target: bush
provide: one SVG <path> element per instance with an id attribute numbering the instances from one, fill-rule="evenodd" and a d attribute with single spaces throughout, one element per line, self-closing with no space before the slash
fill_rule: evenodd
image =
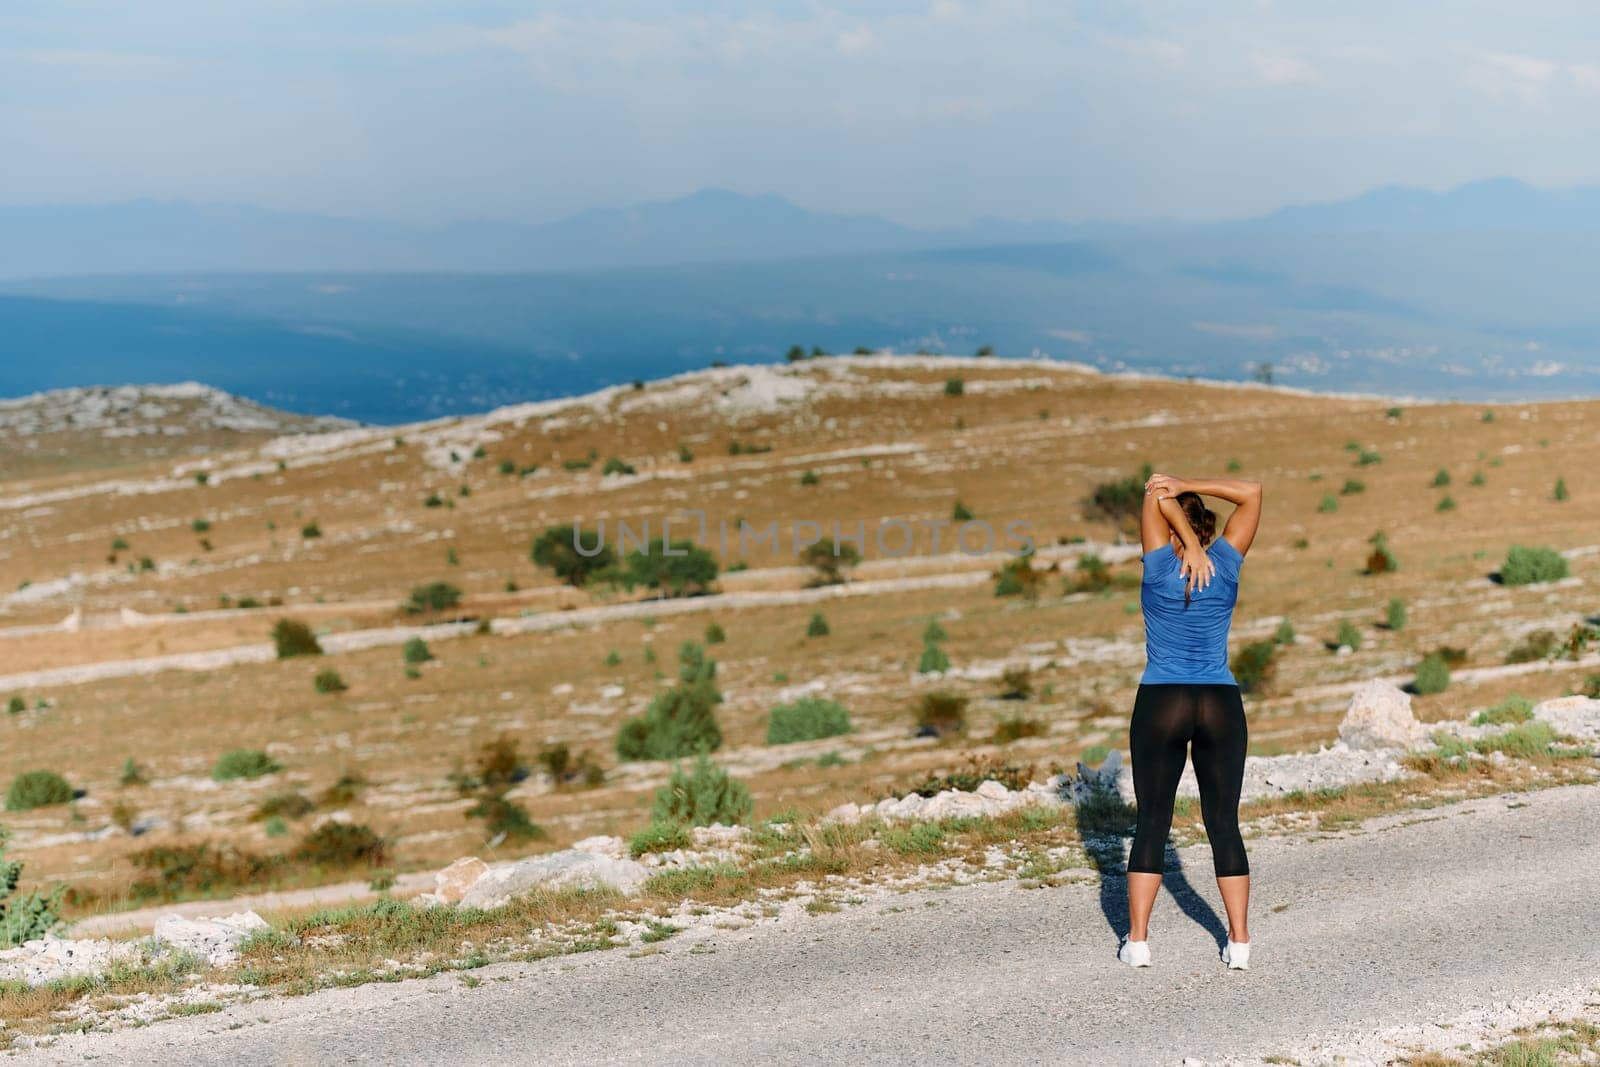
<path id="1" fill-rule="evenodd" d="M 303 526 L 301 531 L 303 539 L 316 539 L 322 537 L 322 532 L 318 523 L 314 521 Z"/>
<path id="2" fill-rule="evenodd" d="M 14 695 L 8 700 L 7 707 L 9 715 L 19 715 L 26 711 L 26 703 L 25 698 L 20 695 Z"/>
<path id="3" fill-rule="evenodd" d="M 923 632 L 923 642 L 937 642 L 946 640 L 948 635 L 936 617 L 930 618 Z"/>
<path id="4" fill-rule="evenodd" d="M 1385 535 L 1381 532 L 1377 532 L 1368 540 L 1373 546 L 1373 551 L 1369 554 L 1366 565 L 1366 574 L 1375 575 L 1393 572 L 1398 569 L 1397 560 L 1388 548 Z"/>
<path id="5" fill-rule="evenodd" d="M 1520 643 L 1512 648 L 1508 654 L 1506 662 L 1510 664 L 1529 662 L 1551 658 L 1560 646 L 1560 639 L 1553 630 L 1541 629 L 1526 634 Z"/>
<path id="6" fill-rule="evenodd" d="M 214 779 L 218 781 L 241 779 L 252 779 L 274 773 L 282 769 L 280 765 L 262 750 L 239 750 L 227 751 L 217 762 L 212 773 Z"/>
<path id="7" fill-rule="evenodd" d="M 966 522 L 974 519 L 974 513 L 963 502 L 958 499 L 954 504 L 952 510 L 952 521 L 957 522 Z"/>
<path id="8" fill-rule="evenodd" d="M 924 645 L 917 669 L 919 673 L 942 673 L 950 668 L 950 659 L 938 645 L 931 641 L 926 641 Z"/>
<path id="9" fill-rule="evenodd" d="M 305 836 L 295 850 L 294 859 L 310 866 L 327 869 L 346 869 L 357 866 L 382 867 L 387 859 L 388 849 L 386 840 L 366 825 L 328 821 Z"/>
<path id="10" fill-rule="evenodd" d="M 1389 630 L 1394 631 L 1402 630 L 1406 624 L 1407 618 L 1405 604 L 1400 598 L 1390 598 L 1386 610 L 1386 625 Z"/>
<path id="11" fill-rule="evenodd" d="M 1532 717 L 1533 701 L 1516 694 L 1512 694 L 1498 704 L 1480 711 L 1472 718 L 1471 723 L 1478 726 L 1493 725 L 1514 725 L 1529 721 Z"/>
<path id="12" fill-rule="evenodd" d="M 1335 638 L 1335 647 L 1349 646 L 1353 651 L 1358 651 L 1362 643 L 1361 630 L 1348 620 L 1341 620 Z"/>
<path id="13" fill-rule="evenodd" d="M 1569 572 L 1567 559 L 1551 548 L 1513 545 L 1509 550 L 1505 561 L 1500 570 L 1500 577 L 1503 584 L 1513 586 L 1558 580 L 1567 577 Z"/>
<path id="14" fill-rule="evenodd" d="M 125 787 L 149 784 L 146 770 L 131 757 L 126 757 L 119 778 L 119 785 Z"/>
<path id="15" fill-rule="evenodd" d="M 20 774 L 13 780 L 6 797 L 6 811 L 22 811 L 71 802 L 75 797 L 75 792 L 62 776 L 51 770 L 35 770 Z"/>
<path id="16" fill-rule="evenodd" d="M 1284 618 L 1275 631 L 1273 639 L 1279 644 L 1286 645 L 1293 644 L 1296 638 L 1296 633 L 1290 620 Z"/>
<path id="17" fill-rule="evenodd" d="M 964 380 L 960 378 L 953 378 L 945 380 L 944 389 L 944 395 L 951 397 L 959 397 L 964 395 Z"/>
<path id="18" fill-rule="evenodd" d="M 1448 687 L 1450 680 L 1449 668 L 1443 656 L 1433 653 L 1425 657 L 1418 666 L 1416 677 L 1412 685 L 1413 692 L 1423 695 L 1442 693 Z"/>
<path id="19" fill-rule="evenodd" d="M 943 736 L 961 733 L 966 730 L 966 712 L 969 702 L 967 696 L 947 691 L 936 691 L 922 694 L 914 706 L 914 720 L 919 732 L 930 732 Z"/>
<path id="20" fill-rule="evenodd" d="M 570 783 L 578 783 L 590 788 L 596 787 L 604 782 L 604 770 L 592 761 L 587 751 L 580 752 L 575 758 L 565 741 L 542 746 L 536 758 L 550 778 L 554 787 L 559 789 Z"/>
<path id="21" fill-rule="evenodd" d="M 721 745 L 722 736 L 713 711 L 723 698 L 715 683 L 716 661 L 707 657 L 702 645 L 686 641 L 680 649 L 679 683 L 654 698 L 643 716 L 626 721 L 619 732 L 616 748 L 622 760 L 671 759 L 714 751 Z"/>
<path id="22" fill-rule="evenodd" d="M 687 847 L 692 843 L 692 839 L 686 827 L 677 823 L 652 821 L 646 828 L 632 835 L 629 842 L 630 855 L 636 857 L 649 853 L 667 852 Z"/>
<path id="23" fill-rule="evenodd" d="M 688 540 L 673 541 L 669 544 L 658 537 L 643 549 L 630 552 L 625 562 L 610 575 L 611 579 L 631 590 L 638 586 L 662 591 L 674 597 L 702 595 L 709 592 L 718 575 L 718 567 L 715 557 L 707 550 Z"/>
<path id="24" fill-rule="evenodd" d="M 713 621 L 707 625 L 704 634 L 704 640 L 707 645 L 722 643 L 726 642 L 726 633 L 723 627 L 718 623 Z"/>
<path id="25" fill-rule="evenodd" d="M 418 614 L 449 610 L 459 606 L 462 596 L 461 590 L 447 582 L 437 581 L 413 588 L 404 608 L 408 614 Z"/>
<path id="26" fill-rule="evenodd" d="M 1029 601 L 1037 600 L 1043 580 L 1043 574 L 1032 567 L 1032 552 L 1020 552 L 1000 567 L 994 574 L 996 581 L 994 595 L 998 597 L 1020 596 Z"/>
<path id="27" fill-rule="evenodd" d="M 1569 492 L 1564 477 L 1558 477 L 1553 490 L 1553 499 L 1558 502 L 1566 502 L 1569 498 Z"/>
<path id="28" fill-rule="evenodd" d="M 1447 469 L 1441 467 L 1436 473 L 1432 482 L 1432 487 L 1437 488 L 1448 487 L 1451 483 L 1451 477 Z"/>
<path id="29" fill-rule="evenodd" d="M 800 563 L 815 570 L 815 576 L 809 584 L 813 586 L 840 584 L 848 580 L 848 573 L 861 562 L 860 553 L 852 543 L 838 541 L 820 541 L 808 546 L 800 555 Z"/>
<path id="30" fill-rule="evenodd" d="M 1366 486 L 1362 481 L 1354 479 L 1347 479 L 1341 490 L 1341 495 L 1355 495 L 1364 492 Z"/>
<path id="31" fill-rule="evenodd" d="M 1275 670 L 1275 654 L 1278 646 L 1275 641 L 1269 639 L 1244 645 L 1232 660 L 1232 672 L 1242 692 L 1251 693 L 1264 690 L 1270 683 Z"/>
<path id="32" fill-rule="evenodd" d="M 729 777 L 726 771 L 702 753 L 696 759 L 691 773 L 686 774 L 681 766 L 674 767 L 668 783 L 656 792 L 652 812 L 652 822 L 686 825 L 737 824 L 747 821 L 753 808 L 752 797 L 747 787 Z"/>
<path id="33" fill-rule="evenodd" d="M 1111 482 L 1103 483 L 1093 490 L 1089 502 L 1093 511 L 1097 511 L 1118 525 L 1137 520 L 1142 510 L 1145 484 L 1153 472 L 1153 468 L 1145 463 L 1138 475 Z"/>
<path id="34" fill-rule="evenodd" d="M 277 817 L 292 819 L 300 818 L 314 811 L 317 806 L 308 798 L 295 790 L 270 796 L 257 806 L 251 817 L 252 821 L 262 821 Z"/>
<path id="35" fill-rule="evenodd" d="M 534 541 L 529 555 L 535 564 L 550 569 L 559 579 L 575 587 L 583 587 L 596 572 L 615 566 L 616 558 L 612 548 L 605 544 L 599 531 L 594 531 L 585 536 L 580 529 L 570 525 L 550 527 Z"/>
<path id="36" fill-rule="evenodd" d="M 914 794 L 930 798 L 945 790 L 974 791 L 985 781 L 992 780 L 1006 786 L 1008 790 L 1021 791 L 1034 780 L 1036 769 L 1033 765 L 1019 765 L 1000 761 L 997 757 L 981 757 L 970 755 L 964 765 L 954 771 L 929 775 L 916 785 L 903 792 L 895 791 L 901 796 Z"/>
<path id="37" fill-rule="evenodd" d="M 814 613 L 807 624 L 806 636 L 811 639 L 830 635 L 830 628 L 824 616 L 820 613 Z"/>
<path id="38" fill-rule="evenodd" d="M 276 622 L 272 630 L 272 638 L 275 646 L 277 658 L 284 659 L 305 655 L 320 655 L 324 653 L 314 633 L 308 625 L 301 621 L 284 617 Z"/>
<path id="39" fill-rule="evenodd" d="M 602 476 L 607 476 L 615 474 L 626 475 L 632 475 L 636 473 L 635 468 L 618 458 L 613 456 L 606 460 L 602 468 Z"/>
<path id="40" fill-rule="evenodd" d="M 359 791 L 366 783 L 361 777 L 347 773 L 342 775 L 318 796 L 318 804 L 328 807 L 343 807 L 353 803 L 358 797 Z"/>
<path id="41" fill-rule="evenodd" d="M 1031 670 L 1027 665 L 1015 665 L 1004 668 L 1001 678 L 1000 698 L 1006 700 L 1027 700 L 1034 694 L 1034 683 Z"/>
<path id="42" fill-rule="evenodd" d="M 848 733 L 852 728 L 848 710 L 839 702 L 808 695 L 790 704 L 779 704 L 770 711 L 766 738 L 767 744 L 779 744 L 820 739 Z"/>
<path id="43" fill-rule="evenodd" d="M 48 894 L 33 892 L 21 895 L 16 893 L 23 869 L 22 862 L 10 859 L 5 855 L 8 832 L 0 827 L 0 947 L 14 947 L 31 940 L 42 939 L 59 924 L 59 909 L 62 893 L 60 889 Z"/>
<path id="44" fill-rule="evenodd" d="M 327 670 L 318 673 L 314 676 L 313 683 L 315 691 L 321 694 L 333 694 L 346 691 L 348 686 L 337 671 Z"/>
<path id="45" fill-rule="evenodd" d="M 283 856 L 265 856 L 232 846 L 201 843 L 185 845 L 156 846 L 133 853 L 129 858 L 134 868 L 147 873 L 130 884 L 131 895 L 136 899 L 170 899 L 183 896 L 210 895 L 221 890 L 229 890 L 247 886 L 256 887 L 280 870 L 284 862 Z"/>
<path id="46" fill-rule="evenodd" d="M 1039 719 L 1018 715 L 1003 717 L 997 721 L 990 743 L 1007 744 L 1023 738 L 1039 736 L 1043 736 L 1048 733 L 1048 725 Z"/>
<path id="47" fill-rule="evenodd" d="M 406 641 L 402 648 L 403 661 L 407 664 L 415 665 L 430 661 L 434 658 L 426 642 L 421 637 L 414 637 Z"/>
<path id="48" fill-rule="evenodd" d="M 1338 511 L 1338 498 L 1331 493 L 1324 495 L 1318 507 L 1319 513 L 1331 513 Z"/>

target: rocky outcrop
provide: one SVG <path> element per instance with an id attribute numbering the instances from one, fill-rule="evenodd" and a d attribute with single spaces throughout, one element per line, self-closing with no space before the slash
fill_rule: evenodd
<path id="1" fill-rule="evenodd" d="M 1365 683 L 1353 693 L 1349 707 L 1339 727 L 1339 739 L 1351 749 L 1367 751 L 1387 749 L 1408 749 L 1424 743 L 1429 732 L 1412 714 L 1410 696 L 1389 683 L 1373 679 Z"/>
<path id="2" fill-rule="evenodd" d="M 488 868 L 479 875 L 463 893 L 459 901 L 462 906 L 487 909 L 504 906 L 512 900 L 538 889 L 585 888 L 614 889 L 626 895 L 636 895 L 651 872 L 646 866 L 634 860 L 573 849 L 567 850 Z M 429 902 L 446 903 L 441 898 Z"/>
<path id="3" fill-rule="evenodd" d="M 152 937 L 157 944 L 205 958 L 214 967 L 234 962 L 238 957 L 238 947 L 255 932 L 269 929 L 268 924 L 256 913 L 248 911 L 223 917 L 189 919 L 174 914 L 157 921 Z"/>
<path id="4" fill-rule="evenodd" d="M 115 941 L 108 939 L 75 940 L 49 936 L 0 952 L 0 981 L 20 981 L 33 987 L 66 978 L 103 974 L 115 964 L 149 964 L 180 953 L 197 957 L 213 966 L 224 966 L 238 961 L 238 947 L 255 932 L 269 927 L 258 914 L 248 911 L 219 918 L 187 919 L 174 914 L 160 919 L 151 937 L 137 941 Z"/>

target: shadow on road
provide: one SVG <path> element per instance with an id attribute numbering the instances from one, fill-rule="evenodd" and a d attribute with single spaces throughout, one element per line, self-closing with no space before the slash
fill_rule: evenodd
<path id="1" fill-rule="evenodd" d="M 1089 789 L 1075 800 L 1078 830 L 1083 848 L 1095 867 L 1099 878 L 1099 897 L 1102 912 L 1114 936 L 1113 950 L 1129 932 L 1124 841 L 1132 832 L 1134 812 L 1113 789 Z M 1169 842 L 1166 848 L 1163 886 L 1185 915 L 1210 934 L 1220 952 L 1227 943 L 1227 928 L 1214 909 L 1188 881 L 1179 855 Z"/>

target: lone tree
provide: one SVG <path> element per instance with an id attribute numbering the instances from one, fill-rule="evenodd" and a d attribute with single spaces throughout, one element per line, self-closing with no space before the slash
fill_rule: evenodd
<path id="1" fill-rule="evenodd" d="M 714 714 L 715 706 L 724 700 L 715 683 L 716 661 L 707 657 L 703 645 L 687 640 L 680 648 L 679 683 L 658 694 L 642 716 L 625 721 L 615 742 L 618 755 L 622 760 L 673 759 L 714 751 L 721 746 L 722 735 Z"/>
<path id="2" fill-rule="evenodd" d="M 862 561 L 860 554 L 853 544 L 834 541 L 819 541 L 807 547 L 801 554 L 800 561 L 817 572 L 809 584 L 813 586 L 822 586 L 845 583 L 848 579 L 848 573 Z"/>
<path id="3" fill-rule="evenodd" d="M 613 566 L 616 561 L 615 553 L 604 542 L 600 533 L 596 531 L 590 536 L 584 536 L 582 531 L 569 524 L 548 528 L 533 542 L 530 555 L 535 564 L 549 569 L 561 580 L 574 587 L 583 587 L 596 572 Z"/>
<path id="4" fill-rule="evenodd" d="M 285 659 L 303 655 L 319 655 L 324 652 L 314 633 L 305 622 L 289 618 L 282 618 L 275 623 L 272 632 L 277 658 Z"/>

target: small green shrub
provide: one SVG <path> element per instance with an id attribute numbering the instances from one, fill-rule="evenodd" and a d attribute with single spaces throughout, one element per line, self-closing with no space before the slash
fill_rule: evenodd
<path id="1" fill-rule="evenodd" d="M 652 822 L 675 823 L 682 825 L 739 824 L 748 820 L 753 807 L 753 800 L 747 787 L 729 777 L 725 770 L 703 753 L 696 758 L 691 772 L 686 773 L 681 765 L 674 768 L 667 784 L 656 791 L 652 811 Z"/>
<path id="2" fill-rule="evenodd" d="M 146 770 L 130 756 L 125 759 L 119 778 L 119 786 L 128 787 L 148 784 L 148 776 Z"/>
<path id="3" fill-rule="evenodd" d="M 280 816 L 271 816 L 263 824 L 263 832 L 270 838 L 285 836 L 289 831 L 290 827 L 286 819 Z"/>
<path id="4" fill-rule="evenodd" d="M 1448 494 L 1441 498 L 1436 506 L 1436 511 L 1443 512 L 1456 510 L 1457 505 L 1452 496 Z"/>
<path id="5" fill-rule="evenodd" d="M 1400 598 L 1391 598 L 1388 602 L 1386 610 L 1386 626 L 1391 631 L 1398 631 L 1404 629 L 1407 619 L 1405 603 Z"/>
<path id="6" fill-rule="evenodd" d="M 20 695 L 13 695 L 9 700 L 7 704 L 8 714 L 15 716 L 21 714 L 26 711 L 26 701 L 24 697 Z"/>
<path id="7" fill-rule="evenodd" d="M 632 475 L 636 473 L 635 468 L 622 460 L 614 456 L 608 458 L 602 466 L 602 476 L 617 475 Z"/>
<path id="8" fill-rule="evenodd" d="M 707 657 L 702 645 L 686 641 L 679 651 L 680 667 L 678 684 L 656 695 L 643 716 L 626 721 L 621 727 L 616 744 L 618 756 L 623 760 L 670 759 L 714 751 L 721 745 L 722 735 L 713 710 L 724 699 L 715 684 L 716 661 Z"/>
<path id="9" fill-rule="evenodd" d="M 1262 691 L 1269 685 L 1275 672 L 1275 657 L 1278 646 L 1274 640 L 1269 639 L 1244 645 L 1235 655 L 1231 665 L 1236 682 L 1243 693 L 1252 693 Z"/>
<path id="10" fill-rule="evenodd" d="M 264 751 L 239 749 L 230 751 L 221 756 L 213 769 L 212 775 L 215 780 L 222 781 L 241 779 L 253 779 L 280 771 L 283 768 Z"/>
<path id="11" fill-rule="evenodd" d="M 1506 662 L 1512 664 L 1536 661 L 1551 658 L 1560 647 L 1560 639 L 1553 630 L 1541 629 L 1526 634 L 1520 643 L 1514 646 L 1507 655 Z"/>
<path id="12" fill-rule="evenodd" d="M 1558 477 L 1553 492 L 1553 499 L 1558 502 L 1566 502 L 1570 497 L 1564 477 Z"/>
<path id="13" fill-rule="evenodd" d="M 1354 479 L 1347 479 L 1344 484 L 1341 490 L 1341 494 L 1346 496 L 1359 494 L 1365 491 L 1365 486 L 1364 482 Z"/>
<path id="14" fill-rule="evenodd" d="M 1447 469 L 1441 467 L 1436 473 L 1432 482 L 1433 488 L 1442 488 L 1451 485 L 1451 477 Z"/>
<path id="15" fill-rule="evenodd" d="M 1513 545 L 1509 550 L 1505 561 L 1500 570 L 1500 577 L 1503 584 L 1513 586 L 1558 580 L 1567 577 L 1569 572 L 1568 562 L 1561 554 L 1550 548 Z"/>
<path id="16" fill-rule="evenodd" d="M 1365 574 L 1376 575 L 1398 571 L 1398 562 L 1387 546 L 1386 536 L 1381 532 L 1377 532 L 1368 540 L 1374 547 L 1367 559 Z"/>
<path id="17" fill-rule="evenodd" d="M 806 696 L 792 703 L 777 705 L 770 711 L 766 738 L 767 744 L 781 744 L 819 739 L 848 733 L 852 727 L 848 710 L 838 702 L 815 696 Z"/>
<path id="18" fill-rule="evenodd" d="M 303 539 L 316 539 L 322 537 L 322 532 L 318 523 L 314 521 L 303 526 L 301 532 Z"/>
<path id="19" fill-rule="evenodd" d="M 932 731 L 941 737 L 964 732 L 966 728 L 966 713 L 969 701 L 966 696 L 948 691 L 932 691 L 919 697 L 913 707 L 915 725 L 922 731 Z"/>
<path id="20" fill-rule="evenodd" d="M 1292 645 L 1296 638 L 1296 632 L 1290 620 L 1284 618 L 1280 623 L 1274 634 L 1274 639 L 1279 645 Z"/>
<path id="21" fill-rule="evenodd" d="M 808 622 L 806 633 L 807 638 L 816 638 L 830 635 L 830 628 L 824 616 L 820 613 L 814 613 Z"/>
<path id="22" fill-rule="evenodd" d="M 635 857 L 650 853 L 661 853 L 687 847 L 693 842 L 686 826 L 676 822 L 652 821 L 648 826 L 632 835 L 629 841 L 630 854 Z"/>
<path id="23" fill-rule="evenodd" d="M 75 798 L 74 790 L 59 773 L 48 770 L 35 770 L 19 774 L 13 781 L 6 795 L 6 811 L 26 811 L 42 807 L 68 803 Z"/>
<path id="24" fill-rule="evenodd" d="M 1471 720 L 1472 724 L 1477 726 L 1494 725 L 1513 725 L 1529 721 L 1532 717 L 1533 701 L 1516 694 L 1512 694 L 1498 704 L 1478 712 Z"/>
<path id="25" fill-rule="evenodd" d="M 961 501 L 957 499 L 952 508 L 952 521 L 959 522 L 964 522 L 971 521 L 974 517 L 974 513 Z"/>
<path id="26" fill-rule="evenodd" d="M 462 596 L 462 590 L 446 582 L 437 581 L 413 588 L 404 607 L 408 614 L 419 614 L 449 610 L 459 606 Z"/>
<path id="27" fill-rule="evenodd" d="M 897 795 L 915 794 L 931 798 L 944 790 L 975 791 L 984 781 L 993 780 L 1013 791 L 1021 791 L 1034 779 L 1037 768 L 1032 765 L 1021 765 L 1004 761 L 995 756 L 981 757 L 972 754 L 954 771 L 930 774 L 910 789 L 895 791 Z"/>
<path id="28" fill-rule="evenodd" d="M 16 891 L 25 865 L 20 861 L 10 859 L 5 855 L 9 834 L 0 827 L 0 949 L 17 946 L 31 940 L 42 939 L 60 923 L 59 909 L 63 894 L 61 888 L 47 894 L 33 892 L 19 895 Z"/>
<path id="29" fill-rule="evenodd" d="M 959 397 L 964 395 L 965 387 L 964 379 L 958 378 L 950 378 L 945 381 L 944 388 L 944 394 L 948 397 Z"/>
<path id="30" fill-rule="evenodd" d="M 996 597 L 1020 596 L 1029 601 L 1037 600 L 1043 580 L 1043 573 L 1032 566 L 1032 552 L 1020 552 L 1011 558 L 995 572 L 996 583 L 994 593 Z"/>
<path id="31" fill-rule="evenodd" d="M 1425 657 L 1418 666 L 1416 677 L 1412 685 L 1413 692 L 1422 695 L 1430 695 L 1440 693 L 1446 690 L 1450 682 L 1449 668 L 1443 656 L 1433 653 Z"/>
<path id="32" fill-rule="evenodd" d="M 924 644 L 918 667 L 918 673 L 931 673 L 947 671 L 950 667 L 950 659 L 935 642 L 929 641 Z"/>
<path id="33" fill-rule="evenodd" d="M 817 471 L 808 469 L 801 476 L 799 484 L 804 487 L 811 487 L 820 484 L 820 476 Z"/>
<path id="34" fill-rule="evenodd" d="M 1335 647 L 1348 646 L 1354 651 L 1359 651 L 1362 643 L 1362 636 L 1360 630 L 1350 620 L 1342 620 L 1336 632 Z"/>
<path id="35" fill-rule="evenodd" d="M 930 618 L 923 632 L 923 642 L 937 642 L 946 640 L 948 635 L 937 618 Z"/>
<path id="36" fill-rule="evenodd" d="M 282 618 L 275 623 L 272 632 L 277 658 L 284 659 L 307 655 L 320 655 L 324 652 L 314 633 L 308 625 L 301 621 L 289 618 Z"/>
<path id="37" fill-rule="evenodd" d="M 1328 493 L 1323 496 L 1317 510 L 1321 513 L 1329 513 L 1336 512 L 1339 506 L 1337 497 L 1331 493 Z"/>
<path id="38" fill-rule="evenodd" d="M 1031 670 L 1026 664 L 1007 666 L 1002 672 L 999 697 L 1005 700 L 1025 700 L 1031 698 L 1034 693 L 1034 682 Z"/>
<path id="39" fill-rule="evenodd" d="M 338 672 L 331 670 L 326 670 L 317 673 L 313 679 L 313 685 L 316 692 L 320 694 L 334 694 L 346 691 L 348 687 Z"/>
<path id="40" fill-rule="evenodd" d="M 707 625 L 704 634 L 705 643 L 708 645 L 724 643 L 726 640 L 726 633 L 723 627 L 718 623 L 714 621 Z"/>
<path id="41" fill-rule="evenodd" d="M 426 642 L 421 637 L 412 637 L 402 647 L 403 662 L 414 665 L 430 661 L 434 658 Z"/>

